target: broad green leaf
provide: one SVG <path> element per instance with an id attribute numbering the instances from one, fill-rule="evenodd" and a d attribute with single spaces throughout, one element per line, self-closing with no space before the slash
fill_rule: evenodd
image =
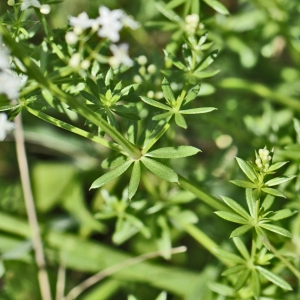
<path id="1" fill-rule="evenodd" d="M 257 186 L 253 183 L 249 181 L 243 180 L 231 180 L 230 182 L 238 186 L 248 189 L 255 189 L 256 187 Z M 252 190 L 251 193 L 252 195 Z"/>
<path id="2" fill-rule="evenodd" d="M 169 59 L 171 60 L 172 64 L 173 64 L 178 68 L 183 71 L 186 71 L 187 73 L 188 70 L 186 66 L 172 54 L 165 50 L 164 49 L 165 56 Z"/>
<path id="3" fill-rule="evenodd" d="M 214 0 L 204 0 L 205 3 L 221 14 L 225 14 L 225 15 L 229 14 L 229 12 L 225 6 L 218 1 Z"/>
<path id="4" fill-rule="evenodd" d="M 243 270 L 244 268 L 245 270 L 245 266 L 243 265 L 236 265 L 232 267 L 229 267 L 228 269 L 221 273 L 222 276 L 226 276 L 230 275 L 235 274 Z"/>
<path id="5" fill-rule="evenodd" d="M 257 180 L 256 174 L 255 173 L 252 168 L 251 168 L 247 162 L 237 157 L 236 158 L 236 159 L 240 167 L 247 177 L 253 182 L 255 182 L 255 180 Z"/>
<path id="6" fill-rule="evenodd" d="M 144 155 L 146 156 L 158 158 L 179 158 L 191 156 L 197 154 L 200 150 L 194 147 L 190 146 L 181 146 L 177 147 L 166 147 L 151 151 Z"/>
<path id="7" fill-rule="evenodd" d="M 219 50 L 214 50 L 201 60 L 197 66 L 195 68 L 195 72 L 199 72 L 205 69 L 211 64 L 213 63 L 217 56 Z"/>
<path id="8" fill-rule="evenodd" d="M 272 195 L 275 196 L 286 198 L 284 194 L 277 190 L 272 188 L 262 188 L 261 190 L 264 192 Z"/>
<path id="9" fill-rule="evenodd" d="M 276 285 L 282 288 L 283 289 L 288 290 L 292 290 L 292 288 L 289 283 L 288 283 L 284 280 L 278 276 L 271 272 L 260 266 L 256 266 L 256 268 L 263 277 L 264 277 Z"/>
<path id="10" fill-rule="evenodd" d="M 292 234 L 287 230 L 281 227 L 275 225 L 260 223 L 259 226 L 264 228 L 265 229 L 279 234 L 287 237 L 292 238 Z"/>
<path id="11" fill-rule="evenodd" d="M 138 188 L 140 180 L 141 174 L 140 163 L 139 161 L 135 161 L 134 163 L 132 172 L 129 184 L 129 188 L 128 192 L 129 198 L 130 199 L 134 196 Z"/>
<path id="12" fill-rule="evenodd" d="M 144 96 L 139 97 L 146 103 L 152 106 L 160 108 L 165 110 L 169 110 L 172 109 L 168 106 L 159 102 Z"/>
<path id="13" fill-rule="evenodd" d="M 165 77 L 162 82 L 162 89 L 164 97 L 171 106 L 172 103 L 175 99 L 173 92 L 167 79 Z"/>
<path id="14" fill-rule="evenodd" d="M 245 259 L 245 260 L 249 260 L 250 258 L 249 252 L 248 251 L 246 247 L 240 238 L 236 237 L 232 239 L 234 240 L 233 241 L 235 245 L 241 254 Z"/>
<path id="15" fill-rule="evenodd" d="M 239 204 L 234 200 L 228 197 L 222 196 L 222 198 L 226 204 L 230 207 L 236 212 L 244 218 L 250 221 L 251 217 L 245 209 Z"/>
<path id="16" fill-rule="evenodd" d="M 295 214 L 297 212 L 295 211 L 293 212 L 289 209 L 284 209 L 271 213 L 268 217 L 268 219 L 270 219 L 274 221 L 280 220 L 286 218 L 287 218 Z"/>
<path id="17" fill-rule="evenodd" d="M 193 109 L 181 110 L 178 112 L 181 114 L 194 114 L 207 113 L 217 109 L 218 108 L 210 107 L 204 107 L 202 108 L 197 108 Z"/>
<path id="18" fill-rule="evenodd" d="M 253 198 L 253 194 L 252 190 L 253 189 L 247 188 L 245 192 L 246 194 L 246 199 L 248 207 L 251 217 L 254 217 L 255 213 L 255 199 Z"/>
<path id="19" fill-rule="evenodd" d="M 91 186 L 90 189 L 98 188 L 109 182 L 114 179 L 118 177 L 126 171 L 132 163 L 133 161 L 130 160 L 112 170 L 103 175 L 94 181 Z"/>
<path id="20" fill-rule="evenodd" d="M 218 211 L 214 213 L 216 214 L 220 217 L 224 219 L 235 223 L 242 224 L 247 224 L 249 223 L 248 220 L 234 213 L 222 211 Z"/>
<path id="21" fill-rule="evenodd" d="M 176 113 L 175 116 L 175 121 L 178 126 L 185 129 L 187 128 L 187 126 L 186 122 L 184 118 L 180 113 Z"/>
<path id="22" fill-rule="evenodd" d="M 280 168 L 286 164 L 287 163 L 289 162 L 287 161 L 285 162 L 278 162 L 273 164 L 268 168 L 268 172 L 271 172 L 276 170 Z"/>
<path id="23" fill-rule="evenodd" d="M 90 78 L 88 77 L 87 76 L 86 83 L 90 90 L 97 99 L 99 98 L 99 92 L 97 84 Z"/>
<path id="24" fill-rule="evenodd" d="M 237 290 L 237 291 L 241 289 L 244 285 L 250 275 L 250 271 L 251 272 L 249 269 L 245 269 L 245 270 L 241 272 L 241 275 L 240 273 L 238 277 L 237 275 L 237 279 L 234 286 L 235 290 Z"/>
<path id="25" fill-rule="evenodd" d="M 91 102 L 95 104 L 98 104 L 99 106 L 100 102 L 99 98 L 98 98 L 95 96 L 85 91 L 80 91 L 80 94 L 85 98 Z"/>
<path id="26" fill-rule="evenodd" d="M 242 225 L 231 232 L 230 238 L 237 237 L 241 236 L 247 232 L 254 227 L 250 225 Z"/>
<path id="27" fill-rule="evenodd" d="M 215 248 L 213 251 L 215 254 L 223 259 L 227 260 L 231 263 L 236 264 L 244 264 L 245 262 L 246 261 L 239 256 L 233 253 L 223 249 L 219 248 Z"/>
<path id="28" fill-rule="evenodd" d="M 200 85 L 197 85 L 191 89 L 187 94 L 188 95 L 184 98 L 183 102 L 183 105 L 185 105 L 192 101 L 198 96 L 200 89 Z"/>
<path id="29" fill-rule="evenodd" d="M 278 185 L 285 182 L 289 181 L 298 176 L 294 175 L 291 175 L 289 176 L 279 177 L 271 179 L 266 182 L 265 183 L 266 186 L 273 186 Z"/>
<path id="30" fill-rule="evenodd" d="M 152 159 L 145 157 L 144 156 L 141 160 L 144 165 L 153 173 L 159 177 L 166 180 L 170 182 L 178 182 L 178 175 L 170 168 Z"/>

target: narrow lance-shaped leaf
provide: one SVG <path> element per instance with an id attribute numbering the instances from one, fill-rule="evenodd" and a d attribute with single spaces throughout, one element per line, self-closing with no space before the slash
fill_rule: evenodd
<path id="1" fill-rule="evenodd" d="M 170 182 L 178 182 L 178 175 L 170 168 L 152 159 L 145 157 L 144 156 L 141 160 L 144 165 L 153 173 L 159 177 L 166 180 Z"/>
<path id="2" fill-rule="evenodd" d="M 229 14 L 229 12 L 225 6 L 218 1 L 214 0 L 204 0 L 205 3 L 221 14 L 225 14 L 225 15 Z"/>
<path id="3" fill-rule="evenodd" d="M 148 152 L 145 156 L 160 158 L 179 158 L 191 156 L 197 154 L 200 150 L 194 147 L 190 146 L 181 146 L 177 147 L 166 147 L 158 149 Z"/>
<path id="4" fill-rule="evenodd" d="M 251 229 L 252 229 L 253 226 L 249 225 L 242 225 L 231 232 L 230 238 L 238 237 L 241 236 L 247 232 Z"/>
<path id="5" fill-rule="evenodd" d="M 286 218 L 287 218 L 295 214 L 296 212 L 295 210 L 294 212 L 289 209 L 283 209 L 275 212 L 273 212 L 269 217 L 268 215 L 268 219 L 270 219 L 274 221 L 280 220 Z"/>
<path id="6" fill-rule="evenodd" d="M 233 241 L 235 245 L 241 254 L 245 259 L 245 260 L 249 260 L 250 258 L 249 251 L 248 253 L 247 249 L 244 244 L 240 238 L 235 237 L 234 239 L 233 237 Z"/>
<path id="7" fill-rule="evenodd" d="M 98 104 L 99 106 L 100 102 L 99 98 L 98 98 L 95 96 L 85 91 L 80 91 L 80 94 L 85 98 L 91 102 L 95 104 Z"/>
<path id="8" fill-rule="evenodd" d="M 261 190 L 266 193 L 270 194 L 274 196 L 283 197 L 281 198 L 286 198 L 284 194 L 277 190 L 272 188 L 262 188 Z"/>
<path id="9" fill-rule="evenodd" d="M 171 60 L 174 65 L 178 68 L 183 71 L 188 71 L 186 66 L 179 60 L 173 55 L 165 50 L 164 51 L 164 52 L 167 58 Z"/>
<path id="10" fill-rule="evenodd" d="M 193 77 L 194 76 L 199 79 L 206 78 L 208 78 L 214 76 L 220 72 L 220 70 L 213 70 L 211 71 L 201 71 L 197 72 L 199 71 L 193 73 Z"/>
<path id="11" fill-rule="evenodd" d="M 278 185 L 285 182 L 289 181 L 298 176 L 294 175 L 291 175 L 291 176 L 280 177 L 274 178 L 270 180 L 269 180 L 266 182 L 265 183 L 266 186 L 273 186 Z"/>
<path id="12" fill-rule="evenodd" d="M 90 188 L 91 189 L 98 188 L 109 182 L 114 179 L 118 177 L 126 171 L 132 163 L 132 161 L 130 160 L 112 170 L 107 173 L 103 175 L 93 182 Z"/>
<path id="13" fill-rule="evenodd" d="M 186 122 L 184 118 L 180 113 L 176 113 L 175 116 L 175 121 L 178 126 L 185 129 L 187 128 L 187 126 Z"/>
<path id="14" fill-rule="evenodd" d="M 242 263 L 242 265 L 246 261 L 239 256 L 226 250 L 224 250 L 220 248 L 215 248 L 217 249 L 213 249 L 213 252 L 220 257 L 225 259 L 231 262 L 232 263 L 238 264 Z"/>
<path id="15" fill-rule="evenodd" d="M 178 23 L 183 23 L 183 21 L 175 12 L 170 9 L 161 1 L 157 1 L 155 2 L 154 2 L 156 7 L 159 11 L 161 13 L 167 18 L 172 21 Z"/>
<path id="16" fill-rule="evenodd" d="M 138 188 L 140 180 L 141 174 L 140 166 L 140 162 L 139 161 L 135 161 L 134 163 L 132 172 L 129 184 L 129 188 L 128 192 L 129 198 L 130 199 L 134 196 Z"/>
<path id="17" fill-rule="evenodd" d="M 252 219 L 245 209 L 234 200 L 228 197 L 222 196 L 222 198 L 227 205 L 233 209 L 233 210 L 244 218 L 248 220 Z"/>
<path id="18" fill-rule="evenodd" d="M 282 288 L 283 289 L 288 290 L 292 290 L 292 288 L 289 283 L 288 283 L 284 280 L 278 276 L 271 272 L 260 266 L 256 266 L 256 268 L 263 277 L 264 277 L 276 285 Z"/>
<path id="19" fill-rule="evenodd" d="M 172 109 L 168 106 L 159 102 L 144 96 L 139 97 L 146 103 L 152 106 L 160 108 L 165 110 L 169 110 Z"/>
<path id="20" fill-rule="evenodd" d="M 259 224 L 261 228 L 262 227 L 268 230 L 276 233 L 287 237 L 292 238 L 292 234 L 287 230 L 281 227 L 275 225 L 267 224 Z"/>
<path id="21" fill-rule="evenodd" d="M 165 77 L 162 82 L 162 89 L 164 97 L 170 105 L 171 105 L 175 98 L 173 92 L 167 79 Z"/>
<path id="22" fill-rule="evenodd" d="M 204 58 L 204 59 L 200 61 L 198 65 L 196 66 L 195 71 L 198 72 L 202 71 L 203 70 L 209 66 L 209 65 L 213 63 L 216 58 L 218 54 L 218 50 L 214 50 L 205 57 Z"/>
<path id="23" fill-rule="evenodd" d="M 255 213 L 255 199 L 253 197 L 252 189 L 250 188 L 246 188 L 246 199 L 248 207 L 251 217 L 254 217 Z"/>
<path id="24" fill-rule="evenodd" d="M 187 94 L 188 95 L 184 98 L 183 102 L 183 105 L 185 105 L 192 101 L 197 97 L 200 90 L 200 85 L 197 85 L 191 89 Z"/>
<path id="25" fill-rule="evenodd" d="M 237 280 L 234 286 L 235 290 L 237 290 L 237 291 L 241 289 L 244 285 L 250 275 L 250 272 L 252 272 L 248 269 L 244 269 L 238 277 L 237 275 Z"/>
<path id="26" fill-rule="evenodd" d="M 247 162 L 237 157 L 236 158 L 236 159 L 240 167 L 247 177 L 253 182 L 257 179 L 256 175 L 252 168 L 251 168 Z"/>
<path id="27" fill-rule="evenodd" d="M 98 98 L 99 92 L 98 88 L 96 84 L 91 78 L 87 77 L 86 82 L 86 83 L 90 90 L 96 98 Z"/>
<path id="28" fill-rule="evenodd" d="M 254 268 L 251 272 L 251 284 L 252 290 L 255 296 L 257 297 L 260 295 L 261 285 L 260 287 L 260 282 L 257 270 L 255 269 Z"/>
<path id="29" fill-rule="evenodd" d="M 248 220 L 234 213 L 223 211 L 218 211 L 214 213 L 216 214 L 220 217 L 228 221 L 240 224 L 248 224 Z"/>
<path id="30" fill-rule="evenodd" d="M 236 185 L 247 189 L 247 188 L 251 189 L 255 189 L 256 187 L 257 186 L 253 183 L 249 181 L 243 180 L 231 180 L 230 182 Z"/>
<path id="31" fill-rule="evenodd" d="M 268 168 L 268 172 L 271 172 L 276 170 L 280 168 L 286 164 L 287 163 L 289 162 L 287 161 L 285 162 L 278 162 L 273 164 Z"/>
<path id="32" fill-rule="evenodd" d="M 238 273 L 239 272 L 245 268 L 245 266 L 241 265 L 236 265 L 232 267 L 230 267 L 220 274 L 223 276 L 226 276 Z"/>
<path id="33" fill-rule="evenodd" d="M 199 108 L 183 110 L 180 110 L 179 113 L 184 114 L 194 114 L 207 113 L 217 109 L 218 108 L 210 107 L 202 107 L 204 108 Z"/>

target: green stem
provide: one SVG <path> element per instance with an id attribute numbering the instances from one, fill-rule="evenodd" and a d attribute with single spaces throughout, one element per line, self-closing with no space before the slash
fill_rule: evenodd
<path id="1" fill-rule="evenodd" d="M 245 80 L 236 78 L 229 78 L 222 80 L 219 84 L 220 87 L 227 89 L 238 89 L 242 90 L 249 91 L 259 96 L 264 98 L 268 98 L 269 100 L 291 108 L 296 111 L 300 112 L 300 103 L 298 99 L 287 96 L 272 90 L 264 85 L 257 83 L 249 82 Z"/>
<path id="2" fill-rule="evenodd" d="M 191 192 L 201 200 L 205 203 L 211 207 L 216 210 L 227 211 L 232 211 L 225 204 L 218 199 L 204 191 L 198 187 L 189 180 L 179 175 L 178 174 L 179 182 L 180 186 L 186 190 L 190 191 Z"/>
<path id="3" fill-rule="evenodd" d="M 184 222 L 179 219 L 175 217 L 174 217 L 180 224 L 188 234 L 192 237 L 212 254 L 226 265 L 228 266 L 228 261 L 222 259 L 221 257 L 216 255 L 215 249 L 219 247 L 219 245 L 217 244 L 208 236 L 201 230 L 194 225 L 189 223 Z"/>
<path id="4" fill-rule="evenodd" d="M 183 100 L 185 97 L 187 93 L 189 87 L 189 83 L 188 80 L 185 84 L 185 85 L 182 91 L 178 100 L 177 99 L 176 108 L 178 110 L 180 110 Z"/>
<path id="5" fill-rule="evenodd" d="M 274 255 L 292 272 L 298 279 L 299 281 L 300 279 L 300 274 L 299 270 L 296 269 L 286 258 L 281 255 L 271 243 L 267 240 L 265 240 L 265 244 L 266 242 L 268 247 Z"/>
<path id="6" fill-rule="evenodd" d="M 12 54 L 19 58 L 22 63 L 26 67 L 28 75 L 37 81 L 43 87 L 50 91 L 52 95 L 60 101 L 65 103 L 75 110 L 81 115 L 93 123 L 98 126 L 119 144 L 120 144 L 127 154 L 134 159 L 138 159 L 141 157 L 141 153 L 140 149 L 128 141 L 122 134 L 109 124 L 96 113 L 90 109 L 83 103 L 78 100 L 74 97 L 64 92 L 46 78 L 43 75 L 40 70 L 30 58 L 19 46 L 17 42 L 12 39 L 9 33 L 4 26 L 0 22 L 0 33 L 3 37 L 4 42 L 8 45 L 11 50 Z"/>
<path id="7" fill-rule="evenodd" d="M 74 126 L 57 119 L 43 113 L 39 111 L 37 111 L 28 107 L 26 107 L 27 111 L 34 115 L 35 116 L 43 120 L 60 128 L 67 130 L 76 134 L 82 136 L 102 145 L 108 148 L 121 152 L 122 148 L 118 145 L 100 137 L 94 135 L 89 132 L 85 131 Z"/>

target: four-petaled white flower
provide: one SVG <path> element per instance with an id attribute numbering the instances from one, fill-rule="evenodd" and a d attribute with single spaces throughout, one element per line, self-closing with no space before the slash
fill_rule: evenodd
<path id="1" fill-rule="evenodd" d="M 24 83 L 22 81 L 20 77 L 15 76 L 8 71 L 6 71 L 0 73 L 0 94 L 2 93 L 6 95 L 10 100 L 16 100 L 19 96 L 19 91 L 21 87 L 22 87 Z"/>
<path id="2" fill-rule="evenodd" d="M 110 10 L 106 7 L 102 5 L 99 9 L 99 15 L 100 15 L 97 19 L 98 24 L 102 26 L 101 27 L 98 32 L 98 35 L 101 37 L 107 38 L 113 42 L 115 42 L 119 41 L 120 37 L 119 32 L 122 28 L 123 27 L 122 18 L 124 17 L 124 13 L 122 10 L 118 9 L 114 10 Z"/>
<path id="3" fill-rule="evenodd" d="M 94 19 L 90 19 L 87 14 L 86 12 L 83 12 L 79 14 L 78 17 L 74 17 L 70 16 L 69 19 L 69 24 L 73 26 L 84 30 L 85 29 L 92 27 L 94 25 L 95 21 Z"/>
<path id="4" fill-rule="evenodd" d="M 0 113 L 0 141 L 3 141 L 5 139 L 7 132 L 8 132 L 14 129 L 14 123 L 8 121 L 7 119 L 7 115 L 4 113 Z"/>
<path id="5" fill-rule="evenodd" d="M 121 64 L 123 64 L 127 66 L 132 66 L 133 64 L 133 62 L 128 55 L 128 48 L 129 48 L 128 44 L 124 44 L 116 45 L 112 44 L 111 46 L 110 44 L 110 50 L 112 51 L 113 55 L 113 56 L 109 58 L 109 63 L 113 68 L 117 67 Z"/>
<path id="6" fill-rule="evenodd" d="M 21 10 L 25 10 L 29 8 L 29 7 L 33 7 L 40 8 L 41 6 L 40 2 L 37 0 L 23 0 L 21 6 Z"/>

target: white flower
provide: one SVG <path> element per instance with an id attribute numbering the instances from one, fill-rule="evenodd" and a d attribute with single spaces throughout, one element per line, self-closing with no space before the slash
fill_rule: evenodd
<path id="1" fill-rule="evenodd" d="M 129 16 L 124 13 L 122 18 L 121 19 L 122 22 L 124 26 L 129 28 L 133 30 L 135 30 L 139 28 L 140 26 L 140 24 L 133 19 L 133 18 Z"/>
<path id="2" fill-rule="evenodd" d="M 113 42 L 118 42 L 120 37 L 118 32 L 122 29 L 123 25 L 122 21 L 121 21 L 124 15 L 123 11 L 119 9 L 115 10 L 110 10 L 106 7 L 102 6 L 99 9 L 99 15 L 100 15 L 97 19 L 98 24 L 102 26 L 98 31 L 98 35 L 101 37 L 107 38 Z"/>
<path id="3" fill-rule="evenodd" d="M 49 14 L 51 10 L 51 9 L 50 5 L 46 4 L 43 4 L 40 8 L 40 12 L 43 14 Z"/>
<path id="4" fill-rule="evenodd" d="M 14 129 L 14 123 L 8 121 L 7 119 L 7 115 L 4 113 L 0 113 L 0 141 L 3 141 L 5 139 L 7 132 L 8 132 Z"/>
<path id="5" fill-rule="evenodd" d="M 77 43 L 78 41 L 78 36 L 73 32 L 67 32 L 65 36 L 65 41 L 66 39 L 67 44 L 73 45 Z"/>
<path id="6" fill-rule="evenodd" d="M 0 93 L 6 94 L 7 97 L 11 100 L 16 100 L 19 96 L 19 91 L 21 87 L 22 87 L 24 83 L 22 81 L 20 77 L 15 76 L 8 72 L 1 72 L 0 75 Z"/>
<path id="7" fill-rule="evenodd" d="M 74 17 L 70 16 L 69 19 L 69 24 L 73 26 L 84 30 L 85 29 L 92 27 L 94 25 L 95 21 L 94 19 L 89 19 L 89 18 L 86 12 L 83 12 L 79 14 L 78 17 Z"/>
<path id="8" fill-rule="evenodd" d="M 113 68 L 117 67 L 121 64 L 127 65 L 128 66 L 132 66 L 133 64 L 133 62 L 128 55 L 128 48 L 129 48 L 128 44 L 120 44 L 119 46 L 114 44 L 113 44 L 111 45 L 110 46 L 110 50 L 112 51 L 113 55 L 113 56 L 109 58 L 109 63 Z"/>
<path id="9" fill-rule="evenodd" d="M 21 10 L 25 10 L 29 8 L 30 7 L 35 7 L 40 8 L 41 6 L 40 2 L 37 0 L 23 0 L 21 7 Z"/>
<path id="10" fill-rule="evenodd" d="M 79 68 L 81 60 L 81 57 L 80 53 L 74 53 L 71 57 L 69 61 L 69 65 L 75 69 Z"/>
<path id="11" fill-rule="evenodd" d="M 8 57 L 9 53 L 8 50 L 1 45 L 2 43 L 1 36 L 0 38 L 0 70 L 2 70 L 9 69 L 10 67 L 9 59 Z"/>

